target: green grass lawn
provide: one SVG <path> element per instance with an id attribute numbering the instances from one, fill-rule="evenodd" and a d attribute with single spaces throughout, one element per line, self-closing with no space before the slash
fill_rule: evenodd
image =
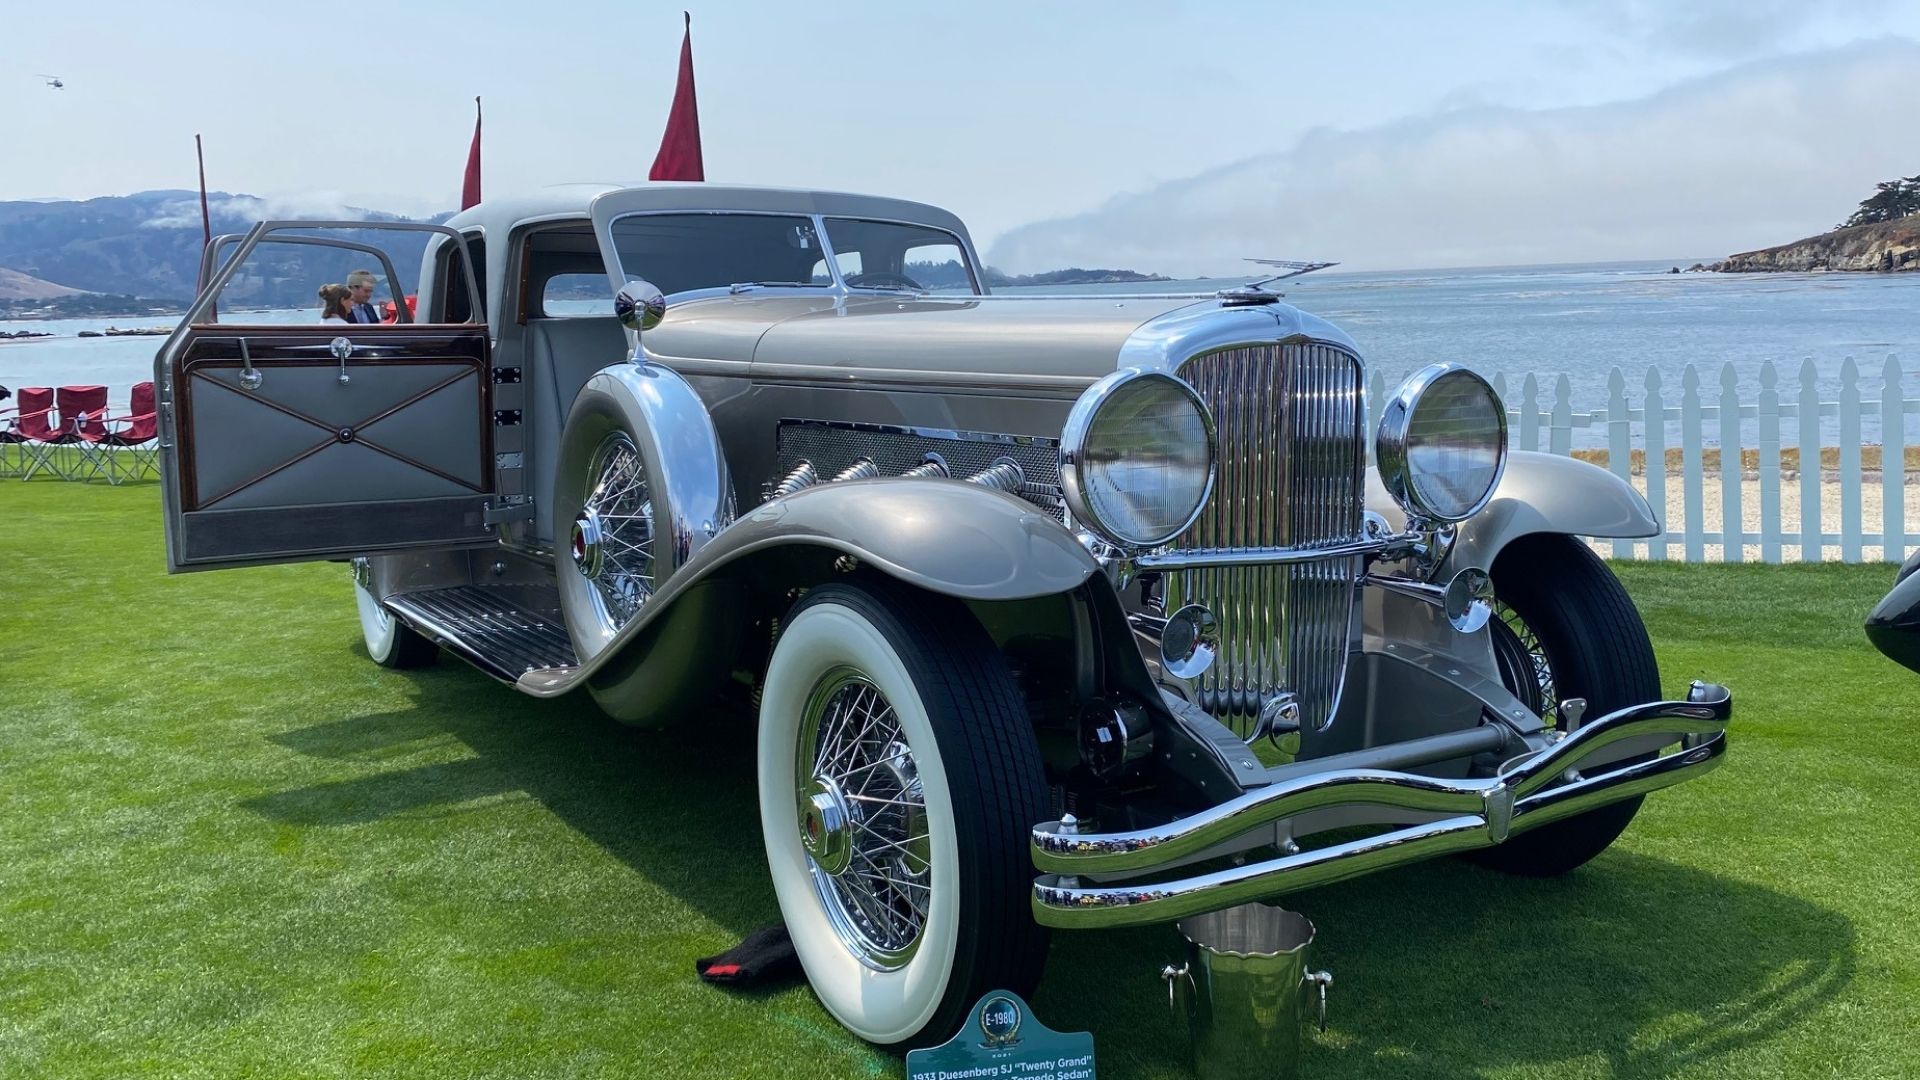
<path id="1" fill-rule="evenodd" d="M 839 1030 L 803 987 L 740 996 L 699 984 L 691 963 L 777 917 L 758 838 L 750 725 L 737 714 L 692 715 L 668 730 L 633 731 L 603 719 L 585 698 L 535 702 L 450 659 L 421 673 L 383 672 L 364 657 L 344 566 L 320 564 L 165 577 L 156 487 L 0 483 L 0 1077 L 354 1077 L 891 1076 L 902 1066 Z M 1858 622 L 1891 581 L 1889 567 L 1618 567 L 1648 617 L 1671 691 L 1700 676 L 1736 689 L 1734 740 L 1722 770 L 1653 798 L 1620 844 L 1581 871 L 1551 882 L 1506 878 L 1453 860 L 1426 864 L 1294 897 L 1321 928 L 1316 962 L 1335 971 L 1331 1028 L 1308 1048 L 1308 1077 L 1894 1077 L 1920 1074 L 1920 681 L 1870 651 Z M 1103 1078 L 1186 1075 L 1186 1036 L 1169 1016 L 1158 968 L 1178 952 L 1172 929 L 1058 935 L 1035 1008 L 1054 1028 L 1093 1030 Z"/>

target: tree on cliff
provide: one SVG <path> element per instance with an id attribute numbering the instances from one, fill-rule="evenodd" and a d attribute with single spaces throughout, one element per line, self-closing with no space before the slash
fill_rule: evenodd
<path id="1" fill-rule="evenodd" d="M 1860 203 L 1858 209 L 1839 228 L 1896 220 L 1920 213 L 1920 174 L 1910 177 L 1879 183 L 1875 194 Z"/>

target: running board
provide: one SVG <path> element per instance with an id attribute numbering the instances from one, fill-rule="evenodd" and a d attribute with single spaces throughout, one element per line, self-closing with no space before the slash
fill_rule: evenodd
<path id="1" fill-rule="evenodd" d="M 572 674 L 578 662 L 560 612 L 557 591 L 530 585 L 469 585 L 396 594 L 387 598 L 384 605 L 414 629 L 503 682 L 514 683 L 531 672 L 564 679 Z"/>

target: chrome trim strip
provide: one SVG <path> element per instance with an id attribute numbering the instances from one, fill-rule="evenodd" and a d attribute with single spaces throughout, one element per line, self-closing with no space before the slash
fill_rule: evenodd
<path id="1" fill-rule="evenodd" d="M 868 387 L 909 388 L 923 393 L 952 388 L 1005 391 L 1023 389 L 1035 389 L 1077 395 L 1093 385 L 1095 378 L 1086 376 L 1038 375 L 1009 376 L 1004 374 L 963 371 L 902 370 L 777 363 L 755 361 L 750 364 L 752 378 L 757 382 L 817 384 L 854 388 Z"/>
<path id="2" fill-rule="evenodd" d="M 902 435 L 923 438 L 1041 447 L 1058 446 L 1060 441 L 1051 437 L 869 422 L 783 417 L 776 422 L 779 427 L 793 425 L 817 427 L 863 433 Z"/>
<path id="3" fill-rule="evenodd" d="M 1372 555 L 1410 540 L 1413 533 L 1400 536 L 1359 539 L 1323 547 L 1266 547 L 1223 549 L 1173 549 L 1140 556 L 1133 561 L 1139 571 L 1169 571 L 1199 568 L 1246 567 L 1294 564 L 1355 556 Z"/>
<path id="4" fill-rule="evenodd" d="M 1259 789 L 1159 828 L 1107 834 L 1062 834 L 1057 823 L 1037 825 L 1031 835 L 1032 860 L 1039 871 L 1031 904 L 1038 922 L 1061 928 L 1103 928 L 1161 922 L 1341 880 L 1435 855 L 1491 846 L 1518 832 L 1690 779 L 1716 767 L 1725 750 L 1725 729 L 1731 714 L 1731 694 L 1724 687 L 1696 684 L 1688 701 L 1664 701 L 1630 707 L 1593 721 L 1493 778 L 1453 780 L 1378 770 L 1342 770 Z M 1454 815 L 1380 835 L 1173 882 L 1089 887 L 1070 883 L 1055 875 L 1146 873 L 1240 835 L 1309 810 L 1361 804 Z M 1550 788 L 1588 759 L 1620 741 L 1650 736 L 1683 742 L 1681 751 L 1591 777 L 1580 777 Z"/>

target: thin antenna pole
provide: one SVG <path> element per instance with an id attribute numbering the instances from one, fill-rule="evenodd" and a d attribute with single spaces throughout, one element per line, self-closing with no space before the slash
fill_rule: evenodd
<path id="1" fill-rule="evenodd" d="M 201 265 L 206 266 L 205 253 L 211 242 L 211 230 L 210 213 L 204 163 L 204 157 L 201 134 L 196 133 L 195 138 L 198 169 L 200 202 L 203 224 L 203 249 Z M 210 315 L 213 321 L 218 321 L 217 306 L 210 307 Z M 198 282 L 197 288 L 204 289 L 208 283 L 203 279 Z"/>

